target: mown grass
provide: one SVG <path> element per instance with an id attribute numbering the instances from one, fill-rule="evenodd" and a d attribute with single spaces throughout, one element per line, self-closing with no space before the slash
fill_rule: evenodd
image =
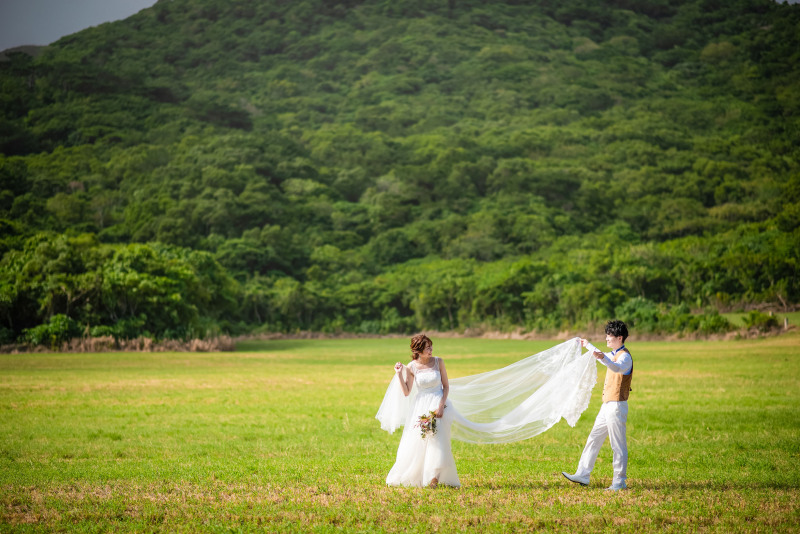
<path id="1" fill-rule="evenodd" d="M 543 435 L 515 444 L 483 446 L 454 442 L 454 452 L 463 486 L 460 490 L 386 488 L 384 478 L 393 462 L 400 435 L 383 433 L 374 417 L 396 361 L 407 359 L 406 339 L 288 340 L 242 343 L 236 353 L 0 354 L 0 531 L 314 531 L 588 531 L 783 532 L 800 530 L 800 335 L 791 334 L 767 339 L 723 342 L 629 342 L 636 364 L 628 430 L 630 453 L 629 490 L 615 495 L 602 491 L 611 478 L 611 453 L 607 444 L 599 457 L 592 486 L 583 489 L 569 483 L 558 473 L 574 469 L 599 405 L 600 385 L 595 389 L 592 404 L 574 429 L 562 422 Z M 494 369 L 550 346 L 556 342 L 464 339 L 436 339 L 435 353 L 446 358 L 451 377 Z"/>

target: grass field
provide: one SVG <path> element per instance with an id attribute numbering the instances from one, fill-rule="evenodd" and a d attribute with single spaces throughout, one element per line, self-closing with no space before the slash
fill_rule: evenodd
<path id="1" fill-rule="evenodd" d="M 774 314 L 780 326 L 782 327 L 784 323 L 784 319 L 788 320 L 789 325 L 796 327 L 800 322 L 800 311 L 796 311 L 792 312 L 779 312 Z M 731 312 L 722 314 L 722 315 L 736 327 L 740 328 L 744 327 L 745 323 L 744 319 L 747 313 L 743 312 Z"/>
<path id="2" fill-rule="evenodd" d="M 558 473 L 574 469 L 599 406 L 600 384 L 595 389 L 591 405 L 574 429 L 563 422 L 532 440 L 506 445 L 453 444 L 462 489 L 387 489 L 383 480 L 393 462 L 400 435 L 383 433 L 374 417 L 397 360 L 407 360 L 406 339 L 288 340 L 243 343 L 235 353 L 0 354 L 0 531 L 212 531 L 406 531 L 415 532 L 448 531 L 798 532 L 800 524 L 800 334 L 765 339 L 723 342 L 628 342 L 636 363 L 628 429 L 630 455 L 628 491 L 612 494 L 602 491 L 611 481 L 611 450 L 606 444 L 598 460 L 592 484 L 585 488 L 570 484 Z M 446 359 L 451 378 L 500 367 L 556 343 L 540 341 L 434 339 L 435 352 Z"/>

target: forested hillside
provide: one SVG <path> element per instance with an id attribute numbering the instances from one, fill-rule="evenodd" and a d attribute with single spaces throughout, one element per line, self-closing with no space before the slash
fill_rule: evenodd
<path id="1" fill-rule="evenodd" d="M 800 8 L 767 0 L 549 0 L 534 2 L 379 0 L 164 0 L 128 19 L 82 31 L 50 45 L 36 57 L 14 52 L 0 66 L 0 341 L 50 342 L 75 335 L 199 337 L 227 332 L 316 330 L 378 333 L 477 328 L 550 330 L 579 327 L 618 315 L 643 331 L 719 331 L 730 327 L 717 311 L 755 308 L 793 309 L 800 300 Z"/>

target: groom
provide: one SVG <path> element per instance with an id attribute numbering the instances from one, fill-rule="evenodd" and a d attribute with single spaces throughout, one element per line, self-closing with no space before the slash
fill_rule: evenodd
<path id="1" fill-rule="evenodd" d="M 627 463 L 626 423 L 628 412 L 628 405 L 627 401 L 631 387 L 633 364 L 630 352 L 625 348 L 624 343 L 628 336 L 627 326 L 621 321 L 613 320 L 608 322 L 605 328 L 607 346 L 612 349 L 610 353 L 601 352 L 585 339 L 581 339 L 581 344 L 589 350 L 607 369 L 602 398 L 603 403 L 586 443 L 575 474 L 562 473 L 569 481 L 588 486 L 596 458 L 603 443 L 608 435 L 613 453 L 613 467 L 614 473 L 612 485 L 607 490 L 615 491 L 627 489 L 626 481 Z"/>

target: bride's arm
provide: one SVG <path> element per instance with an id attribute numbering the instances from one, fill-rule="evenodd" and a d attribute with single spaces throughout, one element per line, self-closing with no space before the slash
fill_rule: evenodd
<path id="1" fill-rule="evenodd" d="M 437 418 L 442 418 L 445 406 L 449 393 L 449 382 L 444 362 L 441 358 L 439 364 L 440 371 L 443 390 L 442 398 L 436 415 Z"/>
<path id="2" fill-rule="evenodd" d="M 395 367 L 398 377 L 401 388 L 405 397 L 410 394 L 413 384 L 414 376 L 411 366 L 403 366 L 399 361 Z"/>

